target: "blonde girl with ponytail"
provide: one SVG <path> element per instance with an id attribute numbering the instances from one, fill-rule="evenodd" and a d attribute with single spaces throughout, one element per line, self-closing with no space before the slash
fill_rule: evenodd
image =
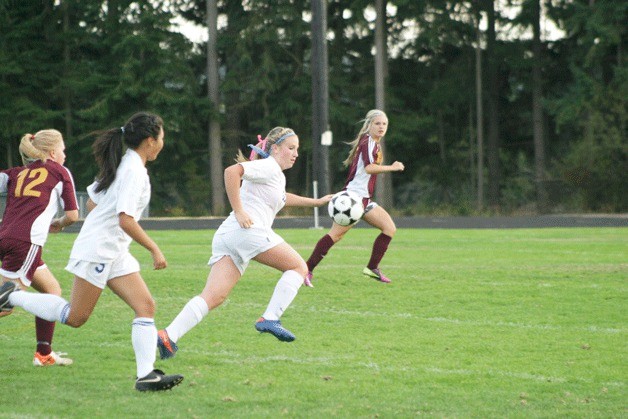
<path id="1" fill-rule="evenodd" d="M 370 259 L 366 267 L 361 271 L 364 275 L 386 284 L 392 281 L 379 269 L 379 264 L 385 254 L 396 231 L 396 226 L 388 212 L 372 200 L 374 194 L 377 176 L 381 173 L 403 171 L 405 167 L 402 162 L 396 161 L 390 165 L 384 165 L 381 144 L 388 129 L 388 118 L 384 112 L 377 109 L 369 110 L 362 122 L 362 126 L 354 140 L 349 143 L 351 149 L 347 158 L 344 162 L 345 167 L 349 167 L 349 171 L 345 185 L 343 189 L 354 193 L 362 198 L 365 211 L 363 218 L 366 222 L 381 231 L 374 241 Z M 307 287 L 312 287 L 313 271 L 331 249 L 355 224 L 347 226 L 342 226 L 334 222 L 329 232 L 319 240 L 307 262 L 308 270 L 304 283 Z"/>
<path id="2" fill-rule="evenodd" d="M 45 129 L 34 134 L 28 133 L 21 138 L 19 150 L 24 166 L 0 171 L 0 192 L 7 192 L 7 204 L 0 228 L 0 259 L 2 263 L 0 274 L 6 294 L 6 290 L 32 287 L 41 293 L 58 296 L 62 295 L 61 286 L 41 257 L 42 250 L 47 238 L 48 233 L 57 233 L 78 220 L 78 207 L 73 179 L 69 170 L 63 166 L 66 157 L 64 140 L 61 133 L 54 129 Z M 32 364 L 37 367 L 70 365 L 73 361 L 62 352 L 53 352 L 52 343 L 56 323 L 36 316 L 35 323 L 37 345 Z M 8 314 L 13 310 L 10 303 L 0 301 L 0 314 Z M 64 215 L 59 218 L 54 218 L 60 205 L 64 210 Z"/>
<path id="3" fill-rule="evenodd" d="M 293 166 L 298 156 L 299 138 L 291 128 L 275 127 L 263 138 L 259 135 L 257 145 L 250 144 L 251 153 L 247 160 L 240 151 L 235 163 L 224 170 L 224 179 L 227 195 L 233 211 L 217 230 L 212 240 L 212 254 L 208 263 L 211 267 L 204 289 L 187 303 L 168 327 L 159 331 L 158 348 L 162 359 L 172 358 L 178 350 L 177 342 L 190 330 L 202 321 L 209 313 L 223 303 L 242 276 L 251 260 L 277 269 L 281 274 L 266 310 L 254 325 L 258 332 L 271 334 L 281 341 L 288 342 L 295 340 L 295 335 L 281 324 L 280 318 L 296 296 L 307 272 L 307 267 L 302 257 L 271 228 L 276 215 L 284 206 L 294 206 L 311 207 L 324 205 L 331 199 L 331 195 L 316 199 L 301 196 L 285 192 L 286 179 L 283 172 Z"/>

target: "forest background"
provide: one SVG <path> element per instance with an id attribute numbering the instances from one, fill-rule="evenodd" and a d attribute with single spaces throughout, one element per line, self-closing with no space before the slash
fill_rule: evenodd
<path id="1" fill-rule="evenodd" d="M 330 0 L 326 2 L 329 101 L 329 128 L 334 134 L 329 151 L 329 184 L 332 192 L 341 189 L 346 175 L 343 160 L 366 112 L 375 107 L 377 38 L 383 36 L 385 108 L 391 122 L 385 141 L 385 162 L 403 161 L 406 171 L 390 176 L 385 199 L 394 214 L 444 214 L 448 215 L 628 211 L 628 160 L 627 127 L 628 69 L 626 55 L 628 4 L 625 0 L 482 0 L 472 1 L 412 0 Z M 21 164 L 17 148 L 22 135 L 53 127 L 65 134 L 67 165 L 74 174 L 77 190 L 83 191 L 97 173 L 91 153 L 92 131 L 121 125 L 136 110 L 151 110 L 165 118 L 166 145 L 159 159 L 149 165 L 153 188 L 151 215 L 224 215 L 229 209 L 219 177 L 238 152 L 277 125 L 293 127 L 301 139 L 300 156 L 295 167 L 286 172 L 288 191 L 312 196 L 313 134 L 313 101 L 312 0 L 218 1 L 168 0 L 0 0 L 0 168 Z M 194 42 L 181 34 L 181 21 L 209 29 L 208 41 Z"/>

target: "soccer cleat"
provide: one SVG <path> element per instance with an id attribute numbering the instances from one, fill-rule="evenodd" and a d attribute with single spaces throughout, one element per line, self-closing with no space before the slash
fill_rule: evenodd
<path id="1" fill-rule="evenodd" d="M 362 272 L 365 275 L 384 283 L 389 283 L 392 281 L 384 275 L 378 268 L 374 269 L 370 269 L 367 267 L 365 267 Z"/>
<path id="2" fill-rule="evenodd" d="M 182 382 L 184 378 L 182 375 L 165 375 L 163 371 L 156 369 L 144 377 L 136 379 L 135 389 L 139 391 L 161 391 L 168 390 L 176 386 Z"/>
<path id="3" fill-rule="evenodd" d="M 157 346 L 159 350 L 161 360 L 162 359 L 166 359 L 174 357 L 178 349 L 178 347 L 174 341 L 170 340 L 169 336 L 165 329 L 164 330 L 158 330 Z"/>
<path id="4" fill-rule="evenodd" d="M 286 342 L 290 342 L 295 340 L 295 335 L 288 330 L 284 328 L 279 320 L 267 320 L 262 317 L 260 317 L 255 325 L 256 330 L 262 333 L 270 333 L 280 340 Z"/>
<path id="5" fill-rule="evenodd" d="M 312 283 L 313 277 L 313 273 L 310 271 L 308 271 L 308 272 L 304 279 L 304 284 L 306 287 L 310 287 L 312 288 L 314 287 Z"/>
<path id="6" fill-rule="evenodd" d="M 13 307 L 9 302 L 9 295 L 13 292 L 17 290 L 17 286 L 13 281 L 8 281 L 3 284 L 0 288 L 0 311 L 10 311 Z"/>
<path id="7" fill-rule="evenodd" d="M 56 353 L 53 351 L 47 355 L 43 355 L 38 352 L 35 353 L 33 360 L 33 365 L 39 367 L 51 366 L 55 365 L 60 366 L 65 366 L 73 364 L 73 359 L 62 357 L 67 354 L 62 352 Z"/>
<path id="8" fill-rule="evenodd" d="M 1 310 L 0 311 L 0 317 L 4 317 L 9 315 L 13 313 L 13 309 L 8 309 L 7 311 Z"/>

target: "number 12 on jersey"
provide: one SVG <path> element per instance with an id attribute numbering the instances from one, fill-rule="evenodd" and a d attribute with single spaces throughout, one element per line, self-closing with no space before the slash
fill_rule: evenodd
<path id="1" fill-rule="evenodd" d="M 15 190 L 15 196 L 19 198 L 28 196 L 35 197 L 39 197 L 42 193 L 34 189 L 34 188 L 47 180 L 48 172 L 47 168 L 40 168 L 32 169 L 26 168 L 18 174 L 16 187 Z"/>

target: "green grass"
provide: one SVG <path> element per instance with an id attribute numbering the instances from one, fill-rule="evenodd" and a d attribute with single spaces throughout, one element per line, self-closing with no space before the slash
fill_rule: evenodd
<path id="1" fill-rule="evenodd" d="M 57 325 L 55 349 L 69 352 L 76 364 L 65 368 L 36 369 L 30 365 L 34 348 L 34 323 L 32 317 L 18 308 L 12 316 L 0 319 L 0 375 L 3 385 L 0 395 L 1 417 L 151 417 L 407 417 L 425 415 L 440 417 L 627 417 L 627 330 L 628 228 L 572 228 L 564 229 L 474 230 L 399 230 L 381 266 L 394 282 L 387 285 L 363 277 L 360 273 L 368 259 L 376 229 L 354 229 L 331 252 L 315 272 L 315 289 L 303 288 L 283 318 L 283 323 L 298 336 L 294 343 L 281 343 L 272 336 L 258 334 L 252 326 L 267 304 L 279 273 L 253 262 L 225 304 L 179 341 L 180 352 L 173 360 L 156 362 L 167 372 L 185 374 L 185 381 L 171 392 L 143 395 L 133 390 L 135 365 L 130 339 L 131 310 L 106 289 L 90 321 L 79 330 Z M 143 274 L 158 304 L 157 327 L 165 327 L 191 297 L 198 294 L 205 283 L 212 231 L 152 231 L 152 235 L 169 259 L 169 269 L 152 272 L 148 253 L 136 246 L 132 251 L 142 262 Z M 64 268 L 74 234 L 51 236 L 44 257 L 69 296 L 72 280 Z M 305 258 L 324 230 L 278 230 Z"/>

